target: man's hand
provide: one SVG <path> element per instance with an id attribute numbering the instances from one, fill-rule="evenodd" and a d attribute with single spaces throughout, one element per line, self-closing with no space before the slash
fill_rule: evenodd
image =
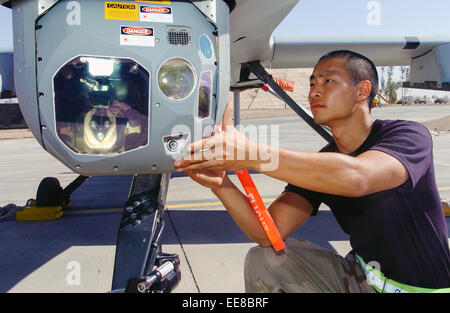
<path id="1" fill-rule="evenodd" d="M 185 173 L 193 180 L 203 186 L 209 188 L 213 191 L 218 188 L 225 187 L 227 182 L 229 182 L 228 178 L 225 171 L 221 171 L 204 169 L 205 170 L 185 170 Z"/>
<path id="2" fill-rule="evenodd" d="M 233 124 L 233 110 L 231 102 L 227 104 L 222 121 L 223 131 L 218 133 L 211 137 L 200 140 L 190 144 L 185 149 L 188 154 L 181 159 L 175 161 L 174 166 L 177 171 L 190 171 L 203 169 L 207 169 L 215 171 L 236 171 L 247 167 L 249 159 L 249 152 L 253 149 L 257 149 L 257 143 L 250 142 L 247 137 L 236 130 Z"/>

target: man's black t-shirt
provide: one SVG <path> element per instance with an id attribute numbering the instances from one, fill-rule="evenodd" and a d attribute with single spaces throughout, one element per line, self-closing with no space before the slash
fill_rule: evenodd
<path id="1" fill-rule="evenodd" d="M 350 237 L 350 242 L 354 251 L 363 258 L 366 263 L 376 261 L 381 265 L 380 270 L 386 277 L 407 285 L 426 288 L 450 288 L 450 257 L 447 227 L 435 179 L 432 149 L 432 139 L 427 129 L 419 123 L 408 121 L 376 120 L 368 137 L 358 149 L 349 155 L 355 157 L 369 150 L 379 150 L 396 158 L 406 167 L 410 177 L 405 183 L 398 187 L 361 197 L 347 197 L 310 191 L 288 184 L 285 190 L 299 194 L 308 200 L 314 208 L 312 215 L 316 215 L 319 207 L 322 202 L 329 206 L 341 227 Z M 339 152 L 335 143 L 331 142 L 319 152 Z"/>

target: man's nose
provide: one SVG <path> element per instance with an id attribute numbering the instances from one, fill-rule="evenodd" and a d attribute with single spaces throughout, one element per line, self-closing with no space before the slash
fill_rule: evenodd
<path id="1" fill-rule="evenodd" d="M 311 99 L 317 99 L 321 97 L 322 95 L 322 93 L 320 89 L 316 86 L 315 87 L 311 87 L 309 95 L 310 100 Z"/>

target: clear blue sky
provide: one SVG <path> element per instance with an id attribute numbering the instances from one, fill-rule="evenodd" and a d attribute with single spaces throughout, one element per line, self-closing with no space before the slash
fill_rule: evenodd
<path id="1" fill-rule="evenodd" d="M 12 23 L 11 10 L 2 6 L 0 6 L 0 48 L 8 46 L 12 46 Z"/>
<path id="2" fill-rule="evenodd" d="M 279 26 L 275 33 L 322 35 L 323 33 L 340 35 L 345 34 L 364 35 L 377 34 L 411 36 L 418 36 L 422 34 L 448 34 L 448 23 L 450 8 L 450 1 L 446 0 L 380 0 L 376 1 L 366 0 L 300 0 L 296 6 Z M 374 17 L 377 9 L 379 13 L 379 25 L 369 25 L 367 21 L 368 17 Z"/>

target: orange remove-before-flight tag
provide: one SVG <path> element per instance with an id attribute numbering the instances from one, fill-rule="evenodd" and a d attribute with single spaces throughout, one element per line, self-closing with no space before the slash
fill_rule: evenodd
<path id="1" fill-rule="evenodd" d="M 245 168 L 236 172 L 239 179 L 253 208 L 255 213 L 272 245 L 275 251 L 278 252 L 285 248 L 285 244 L 277 228 L 260 195 L 249 173 Z"/>
<path id="2" fill-rule="evenodd" d="M 236 172 L 239 179 L 250 202 L 255 213 L 274 249 L 277 253 L 285 248 L 285 244 L 280 234 L 278 229 L 265 205 L 251 177 L 247 169 L 243 169 Z M 217 129 L 218 133 L 222 131 L 222 125 L 220 124 Z"/>

